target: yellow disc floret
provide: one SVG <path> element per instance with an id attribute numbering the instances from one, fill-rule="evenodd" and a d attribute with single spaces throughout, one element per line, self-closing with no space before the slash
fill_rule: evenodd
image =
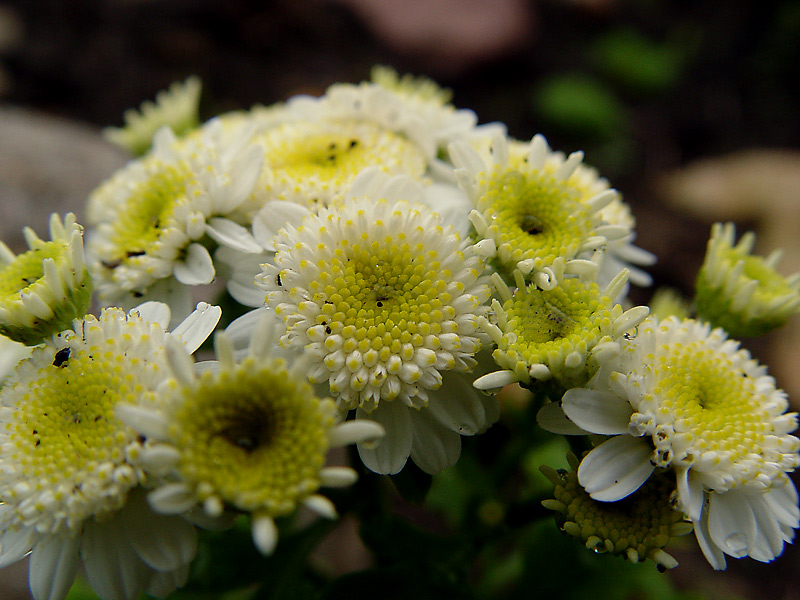
<path id="1" fill-rule="evenodd" d="M 91 316 L 76 322 L 75 330 L 64 333 L 34 350 L 30 358 L 21 362 L 0 393 L 1 409 L 0 440 L 3 450 L 3 470 L 0 476 L 0 498 L 14 510 L 3 513 L 4 525 L 22 524 L 53 533 L 79 530 L 83 520 L 89 517 L 100 518 L 124 505 L 129 491 L 143 480 L 143 474 L 127 460 L 141 445 L 134 431 L 115 418 L 115 405 L 120 402 L 138 402 L 155 388 L 164 375 L 158 364 L 159 346 L 165 333 L 157 327 L 113 308 L 97 319 Z"/>
<path id="2" fill-rule="evenodd" d="M 617 502 L 600 502 L 592 499 L 580 485 L 575 470 L 578 460 L 573 456 L 569 456 L 573 470 L 556 471 L 546 466 L 540 469 L 555 486 L 553 499 L 544 500 L 544 506 L 558 513 L 557 520 L 564 533 L 579 539 L 589 550 L 621 556 L 635 563 L 651 558 L 661 570 L 677 566 L 677 561 L 663 549 L 672 537 L 684 535 L 692 531 L 692 525 L 685 521 L 684 515 L 674 507 L 675 481 L 663 472 L 653 476 L 633 494 Z"/>
<path id="3" fill-rule="evenodd" d="M 258 363 L 251 356 L 233 370 L 224 370 L 216 374 L 205 372 L 194 385 L 173 390 L 173 413 L 168 415 L 170 443 L 181 453 L 176 467 L 181 479 L 194 488 L 197 498 L 202 501 L 214 496 L 237 509 L 250 512 L 257 511 L 274 517 L 291 513 L 299 502 L 315 492 L 320 485 L 320 475 L 329 447 L 328 431 L 334 424 L 335 407 L 331 401 L 318 398 L 309 384 L 290 375 L 282 358 Z"/>
<path id="4" fill-rule="evenodd" d="M 255 137 L 254 141 L 264 147 L 265 165 L 259 185 L 268 199 L 290 200 L 307 206 L 319 204 L 325 206 L 342 199 L 343 194 L 355 177 L 368 166 L 377 165 L 385 172 L 391 174 L 406 174 L 420 179 L 425 170 L 426 158 L 417 147 L 401 135 L 367 122 L 309 121 L 280 124 Z"/>

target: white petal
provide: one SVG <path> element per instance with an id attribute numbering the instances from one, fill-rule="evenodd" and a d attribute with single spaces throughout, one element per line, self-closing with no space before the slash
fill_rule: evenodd
<path id="1" fill-rule="evenodd" d="M 365 418 L 383 425 L 386 435 L 376 442 L 364 442 L 358 443 L 358 451 L 363 463 L 368 469 L 381 474 L 396 474 L 403 468 L 411 450 L 412 440 L 412 434 L 411 421 L 408 408 L 399 401 L 383 401 L 373 412 L 366 414 L 361 408 L 356 411 L 356 418 Z"/>
<path id="2" fill-rule="evenodd" d="M 236 301 L 245 306 L 254 308 L 262 306 L 265 301 L 265 292 L 254 285 L 247 285 L 231 279 L 227 283 L 227 289 L 230 294 Z M 253 271 L 253 277 L 254 279 L 258 271 Z"/>
<path id="3" fill-rule="evenodd" d="M 169 306 L 163 302 L 149 301 L 139 305 L 130 311 L 132 313 L 138 313 L 143 320 L 150 322 L 155 323 L 165 330 L 169 327 L 171 316 L 171 310 Z"/>
<path id="4" fill-rule="evenodd" d="M 330 467 L 324 467 L 320 472 L 320 485 L 324 487 L 346 487 L 353 484 L 358 478 L 357 472 L 349 467 L 340 467 L 332 466 Z"/>
<path id="5" fill-rule="evenodd" d="M 413 441 L 410 455 L 419 468 L 430 474 L 436 474 L 456 463 L 460 455 L 461 449 L 461 440 L 460 435 L 443 426 L 427 413 L 426 409 L 409 411 L 411 418 L 413 430 Z"/>
<path id="6" fill-rule="evenodd" d="M 148 501 L 151 507 L 158 512 L 165 514 L 179 514 L 185 512 L 191 508 L 197 503 L 197 499 L 188 486 L 182 483 L 168 483 L 155 489 L 148 494 Z"/>
<path id="7" fill-rule="evenodd" d="M 798 507 L 798 494 L 793 482 L 790 480 L 785 485 L 768 490 L 764 496 L 765 501 L 781 524 L 793 528 L 797 528 L 800 523 L 800 507 Z"/>
<path id="8" fill-rule="evenodd" d="M 29 567 L 29 583 L 33 597 L 37 600 L 61 600 L 65 597 L 73 582 L 76 574 L 79 560 L 79 537 L 69 538 L 52 535 L 44 538 L 37 543 L 32 552 Z"/>
<path id="9" fill-rule="evenodd" d="M 201 302 L 197 306 L 195 310 L 172 331 L 172 336 L 178 336 L 187 352 L 191 354 L 196 351 L 214 330 L 221 317 L 222 311 L 220 307 Z"/>
<path id="10" fill-rule="evenodd" d="M 317 514 L 325 518 L 334 519 L 339 517 L 334 504 L 326 497 L 318 494 L 314 494 L 303 500 L 303 505 Z"/>
<path id="11" fill-rule="evenodd" d="M 443 382 L 441 388 L 432 396 L 427 410 L 440 424 L 461 435 L 473 435 L 484 429 L 486 425 L 486 413 L 481 398 L 482 394 L 478 393 L 465 377 L 447 372 L 443 376 Z"/>
<path id="12" fill-rule="evenodd" d="M 116 404 L 115 413 L 118 419 L 133 429 L 138 433 L 148 438 L 152 438 L 162 440 L 167 438 L 168 430 L 168 425 L 164 417 L 155 410 L 135 405 L 124 403 Z"/>
<path id="13" fill-rule="evenodd" d="M 24 555 L 30 551 L 33 543 L 33 535 L 35 531 L 33 527 L 24 527 L 17 530 L 8 530 L 0 534 L 0 569 L 14 563 L 21 559 Z"/>
<path id="14" fill-rule="evenodd" d="M 212 259 L 206 248 L 197 243 L 191 243 L 186 250 L 186 255 L 183 262 L 178 262 L 174 265 L 173 272 L 176 279 L 181 283 L 185 285 L 201 285 L 210 283 L 214 280 L 215 272 Z"/>
<path id="15" fill-rule="evenodd" d="M 92 519 L 86 522 L 82 538 L 81 553 L 88 581 L 97 594 L 106 600 L 129 600 L 136 597 L 149 580 L 151 571 L 139 557 L 131 546 L 123 542 L 124 536 L 119 520 L 116 515 L 100 524 Z"/>
<path id="16" fill-rule="evenodd" d="M 587 435 L 586 431 L 568 419 L 559 402 L 550 402 L 543 405 L 537 414 L 537 424 L 548 432 L 564 435 Z"/>
<path id="17" fill-rule="evenodd" d="M 606 435 L 614 435 L 627 433 L 631 415 L 633 414 L 633 409 L 628 401 L 619 397 L 612 393 L 581 388 L 567 390 L 562 399 L 562 407 L 567 417 L 580 427 L 589 432 Z"/>
<path id="18" fill-rule="evenodd" d="M 124 510 L 119 513 L 125 534 L 140 558 L 151 567 L 160 571 L 169 571 L 187 564 L 194 558 L 197 548 L 197 534 L 195 528 L 183 518 L 156 514 L 151 510 L 142 494 L 138 493 L 132 494 Z"/>
<path id="19" fill-rule="evenodd" d="M 262 247 L 245 227 L 228 219 L 216 217 L 209 220 L 206 226 L 206 233 L 213 239 L 221 245 L 226 246 L 245 253 L 258 253 L 262 251 Z"/>
<path id="20" fill-rule="evenodd" d="M 676 473 L 678 497 L 680 502 L 681 508 L 692 521 L 697 521 L 700 519 L 705 497 L 704 486 L 699 480 L 691 476 L 691 469 L 684 467 L 676 467 Z"/>
<path id="21" fill-rule="evenodd" d="M 713 492 L 709 494 L 708 515 L 708 522 L 710 535 L 715 545 L 728 555 L 738 558 L 749 555 L 749 549 L 755 539 L 756 526 L 755 517 L 744 493 L 736 491 L 731 491 L 726 493 L 718 494 Z"/>
<path id="22" fill-rule="evenodd" d="M 368 418 L 360 418 L 349 421 L 337 425 L 330 430 L 329 435 L 329 439 L 331 447 L 336 447 L 361 442 L 375 442 L 380 443 L 378 439 L 385 435 L 385 429 L 379 423 Z"/>
<path id="23" fill-rule="evenodd" d="M 464 239 L 467 235 L 471 225 L 468 216 L 473 207 L 472 203 L 464 191 L 453 185 L 435 183 L 424 187 L 424 202 L 441 216 L 443 224 L 453 225 L 455 229 Z"/>
<path id="24" fill-rule="evenodd" d="M 270 555 L 274 551 L 278 538 L 278 530 L 272 518 L 265 515 L 253 516 L 252 523 L 252 532 L 254 543 L 258 550 L 265 555 Z"/>
<path id="25" fill-rule="evenodd" d="M 715 570 L 724 570 L 726 567 L 726 560 L 724 554 L 713 542 L 708 531 L 708 520 L 707 511 L 703 515 L 702 520 L 694 523 L 694 529 L 695 535 L 702 552 L 709 563 Z"/>
<path id="26" fill-rule="evenodd" d="M 654 469 L 650 461 L 652 450 L 647 442 L 641 438 L 636 438 L 626 435 L 619 435 L 608 440 L 592 450 L 582 461 L 578 470 L 579 481 L 594 500 L 614 502 L 626 497 L 637 490 L 648 478 Z"/>
<path id="27" fill-rule="evenodd" d="M 305 216 L 309 215 L 311 211 L 293 202 L 276 200 L 266 203 L 253 219 L 252 229 L 256 240 L 265 250 L 276 251 L 273 242 L 279 230 L 287 225 L 299 226 Z"/>

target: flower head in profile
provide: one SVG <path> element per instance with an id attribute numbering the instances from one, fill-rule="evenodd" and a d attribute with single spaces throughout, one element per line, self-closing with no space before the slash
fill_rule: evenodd
<path id="1" fill-rule="evenodd" d="M 780 275 L 775 268 L 781 256 L 780 251 L 774 251 L 767 259 L 751 254 L 755 241 L 755 235 L 751 232 L 746 233 L 735 245 L 735 229 L 733 223 L 714 223 L 703 264 L 697 278 L 695 303 L 698 317 L 725 329 L 730 335 L 738 337 L 758 336 L 782 325 L 792 316 L 800 311 L 800 272 L 788 278 Z"/>
<path id="2" fill-rule="evenodd" d="M 231 132 L 216 121 L 204 127 L 201 135 L 178 140 L 168 128 L 161 129 L 155 137 L 153 150 L 142 158 L 127 165 L 91 194 L 87 211 L 92 230 L 86 247 L 93 275 L 102 303 L 131 302 L 130 298 L 143 298 L 160 283 L 176 281 L 184 286 L 207 284 L 214 280 L 215 270 L 208 247 L 227 246 L 246 252 L 257 252 L 262 250 L 242 223 L 254 213 L 258 204 L 251 196 L 260 173 L 262 160 L 260 147 L 250 144 L 252 132 L 245 124 Z"/>
<path id="3" fill-rule="evenodd" d="M 799 518 L 796 490 L 786 474 L 800 465 L 800 441 L 790 434 L 796 427 L 796 414 L 786 412 L 789 402 L 763 368 L 720 329 L 699 322 L 671 317 L 660 323 L 650 318 L 640 325 L 636 337 L 627 341 L 618 357 L 603 366 L 587 388 L 569 389 L 561 401 L 566 416 L 585 431 L 612 436 L 585 456 L 578 470 L 579 481 L 594 500 L 615 502 L 633 493 L 658 469 L 671 469 L 676 475 L 679 507 L 694 522 L 697 537 L 709 562 L 716 568 L 725 568 L 724 554 L 767 561 L 780 554 L 785 542 L 791 540 Z"/>
<path id="4" fill-rule="evenodd" d="M 381 437 L 383 428 L 369 421 L 339 423 L 339 412 L 331 398 L 319 398 L 306 380 L 307 361 L 300 359 L 291 365 L 284 358 L 271 355 L 275 344 L 273 316 L 267 312 L 255 328 L 247 356 L 237 363 L 231 339 L 223 332 L 214 338 L 218 363 L 197 375 L 190 355 L 177 343 L 168 345 L 169 366 L 174 378 L 160 388 L 157 400 L 151 403 L 121 405 L 118 410 L 122 419 L 147 438 L 148 445 L 140 455 L 139 465 L 159 482 L 148 497 L 151 506 L 161 513 L 180 514 L 200 505 L 208 517 L 217 518 L 227 509 L 251 514 L 254 542 L 264 554 L 272 553 L 278 538 L 274 519 L 294 512 L 298 506 L 305 506 L 330 519 L 337 515 L 332 502 L 317 492 L 320 487 L 348 485 L 356 480 L 356 472 L 347 467 L 325 466 L 327 451 L 337 446 Z"/>
<path id="5" fill-rule="evenodd" d="M 502 370 L 487 374 L 476 380 L 474 385 L 479 389 L 494 389 L 517 381 L 526 386 L 533 381 L 555 379 L 564 387 L 575 387 L 588 381 L 602 363 L 620 352 L 619 340 L 647 316 L 648 308 L 640 306 L 624 311 L 614 300 L 627 282 L 627 272 L 623 271 L 602 291 L 596 283 L 572 277 L 564 279 L 553 289 L 543 290 L 532 284 L 527 285 L 518 269 L 515 273 L 517 287 L 513 292 L 496 273 L 492 278 L 502 302 L 493 299 L 492 306 L 496 323 L 490 323 L 486 317 L 479 319 L 479 326 L 489 334 L 497 346 L 492 355 Z"/>
<path id="6" fill-rule="evenodd" d="M 109 127 L 102 132 L 108 141 L 136 155 L 143 155 L 150 149 L 154 135 L 160 128 L 167 126 L 178 136 L 199 125 L 199 101 L 201 89 L 201 80 L 196 77 L 189 77 L 183 82 L 174 82 L 169 89 L 157 93 L 155 102 L 145 101 L 138 110 L 130 109 L 124 113 L 125 126 L 121 128 Z"/>
<path id="7" fill-rule="evenodd" d="M 52 214 L 50 220 L 51 241 L 43 241 L 29 228 L 23 230 L 30 250 L 16 256 L 4 243 L 0 242 L 0 334 L 25 344 L 34 345 L 53 334 L 70 327 L 72 320 L 86 314 L 91 298 L 92 283 L 85 264 L 82 234 L 84 229 L 76 223 L 74 214 L 68 213 L 63 222 L 58 215 Z"/>
<path id="8" fill-rule="evenodd" d="M 451 143 L 450 152 L 461 186 L 473 202 L 475 209 L 470 215 L 480 250 L 488 256 L 496 256 L 504 273 L 509 274 L 518 269 L 543 289 L 554 288 L 564 273 L 596 273 L 598 265 L 583 257 L 631 234 L 629 227 L 621 223 L 609 224 L 603 220 L 602 210 L 618 197 L 616 190 L 606 189 L 586 198 L 585 191 L 589 188 L 576 172 L 583 159 L 583 152 L 575 152 L 565 159 L 559 154 L 552 152 L 542 136 L 536 135 L 526 147 L 522 161 L 511 157 L 509 141 L 505 136 L 495 136 L 490 151 L 483 158 L 465 142 Z"/>
<path id="9" fill-rule="evenodd" d="M 579 484 L 576 472 L 579 462 L 575 455 L 569 454 L 568 459 L 571 470 L 555 470 L 545 465 L 539 468 L 554 486 L 553 498 L 541 502 L 545 507 L 556 512 L 559 525 L 565 533 L 580 540 L 589 549 L 599 553 L 608 553 L 623 557 L 634 563 L 650 559 L 662 570 L 677 567 L 678 561 L 664 550 L 670 539 L 690 533 L 693 527 L 673 505 L 674 480 L 664 473 L 652 477 L 635 492 L 624 499 L 611 503 L 594 501 Z"/>
<path id="10" fill-rule="evenodd" d="M 423 187 L 408 178 L 390 177 L 376 171 L 363 174 L 352 186 L 346 204 L 308 215 L 298 227 L 288 226 L 277 235 L 274 264 L 265 264 L 257 282 L 266 294 L 266 302 L 287 325 L 281 344 L 314 357 L 308 377 L 314 383 L 326 383 L 342 408 L 352 409 L 387 426 L 387 435 L 375 449 L 360 443 L 359 450 L 368 467 L 379 472 L 397 472 L 410 454 L 419 465 L 435 472 L 453 462 L 460 452 L 459 433 L 475 433 L 486 425 L 485 405 L 472 394 L 454 398 L 452 386 L 462 387 L 458 377 L 447 379 L 447 373 L 468 373 L 476 364 L 475 355 L 489 338 L 477 327 L 478 318 L 487 314 L 490 291 L 481 258 L 475 255 L 470 244 L 426 205 Z M 437 460 L 424 457 L 426 438 L 438 440 Z"/>
<path id="11" fill-rule="evenodd" d="M 36 600 L 64 598 L 82 560 L 90 584 L 104 598 L 134 599 L 142 589 L 163 595 L 184 579 L 195 550 L 194 528 L 183 519 L 159 516 L 149 509 L 139 488 L 147 479 L 135 462 L 144 445 L 135 431 L 119 422 L 114 412 L 118 402 L 136 402 L 151 394 L 168 375 L 164 368 L 166 340 L 173 337 L 193 352 L 214 327 L 219 317 L 219 309 L 204 304 L 170 335 L 163 329 L 170 316 L 168 307 L 151 303 L 127 314 L 117 308 L 104 310 L 98 318 L 90 315 L 75 321 L 72 329 L 57 334 L 33 349 L 30 357 L 20 361 L 0 391 L 0 496 L 3 500 L 0 516 L 0 565 L 7 566 L 31 552 L 30 587 Z"/>

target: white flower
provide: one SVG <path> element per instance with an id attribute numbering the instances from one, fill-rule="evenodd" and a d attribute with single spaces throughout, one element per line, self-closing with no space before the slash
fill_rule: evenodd
<path id="1" fill-rule="evenodd" d="M 438 215 L 419 202 L 425 200 L 424 188 L 408 178 L 390 178 L 376 171 L 364 174 L 352 186 L 346 204 L 306 216 L 299 227 L 287 226 L 276 238 L 274 264 L 266 264 L 256 283 L 266 292 L 266 302 L 287 325 L 280 343 L 314 357 L 308 376 L 313 383 L 325 383 L 344 409 L 357 408 L 357 419 L 367 415 L 387 428 L 387 435 L 376 448 L 361 443 L 358 448 L 367 467 L 380 473 L 395 473 L 401 469 L 409 455 L 424 469 L 435 472 L 455 462 L 460 452 L 459 433 L 474 434 L 491 423 L 495 402 L 477 396 L 466 379 L 457 374 L 469 372 L 476 364 L 475 355 L 488 339 L 477 327 L 477 318 L 487 314 L 489 293 L 482 260 L 451 226 L 444 227 Z"/>
<path id="2" fill-rule="evenodd" d="M 258 185 L 259 193 L 264 200 L 287 200 L 309 208 L 329 205 L 340 200 L 358 174 L 367 167 L 375 166 L 389 174 L 405 174 L 420 180 L 425 171 L 426 158 L 418 146 L 403 136 L 369 121 L 327 119 L 318 114 L 305 119 L 283 123 L 259 132 L 254 139 L 263 148 L 264 166 Z"/>
<path id="3" fill-rule="evenodd" d="M 150 303 L 128 314 L 118 309 L 105 309 L 98 319 L 90 315 L 74 322 L 74 326 L 33 349 L 31 356 L 19 363 L 0 391 L 0 498 L 0 566 L 7 566 L 31 551 L 30 586 L 36 600 L 57 600 L 65 596 L 82 560 L 91 586 L 106 599 L 134 600 L 142 589 L 164 594 L 185 578 L 189 561 L 193 558 L 196 542 L 194 528 L 183 519 L 157 516 L 147 506 L 138 488 L 146 477 L 134 460 L 144 447 L 140 438 L 114 416 L 117 402 L 136 402 L 153 391 L 166 377 L 164 344 L 172 336 L 193 352 L 214 327 L 219 317 L 219 308 L 203 305 L 170 335 L 162 327 L 170 319 L 167 306 Z"/>
<path id="4" fill-rule="evenodd" d="M 619 198 L 618 191 L 599 185 L 587 185 L 587 170 L 581 170 L 583 153 L 575 152 L 566 157 L 550 150 L 544 138 L 539 134 L 521 148 L 519 143 L 497 134 L 488 152 L 477 152 L 466 142 L 455 142 L 449 146 L 459 184 L 473 201 L 475 209 L 470 215 L 481 250 L 486 256 L 496 256 L 507 274 L 518 268 L 541 288 L 550 289 L 558 285 L 559 275 L 599 270 L 603 250 L 618 247 L 622 240 L 631 240 L 630 226 L 625 223 L 606 223 L 602 210 Z M 586 258 L 597 255 L 593 262 Z M 615 272 L 606 281 L 613 279 Z"/>
<path id="5" fill-rule="evenodd" d="M 274 316 L 261 312 L 246 358 L 236 363 L 231 339 L 223 332 L 214 339 L 219 363 L 207 364 L 199 376 L 189 355 L 180 345 L 168 342 L 168 357 L 173 379 L 161 387 L 156 401 L 138 405 L 126 404 L 118 407 L 118 415 L 147 439 L 148 444 L 140 454 L 138 465 L 160 481 L 148 497 L 152 508 L 163 514 L 181 514 L 200 504 L 208 517 L 217 518 L 226 508 L 251 513 L 254 542 L 264 554 L 271 553 L 277 541 L 277 529 L 273 518 L 288 515 L 301 505 L 331 519 L 337 514 L 331 501 L 318 493 L 319 486 L 344 486 L 356 481 L 356 472 L 347 467 L 325 467 L 326 452 L 336 446 L 381 437 L 383 428 L 369 421 L 338 423 L 339 412 L 331 398 L 318 398 L 305 378 L 307 363 L 301 360 L 290 366 L 284 358 L 274 357 Z"/>
<path id="6" fill-rule="evenodd" d="M 176 139 L 169 129 L 161 129 L 155 137 L 152 152 L 122 169 L 90 196 L 87 210 L 90 223 L 95 227 L 86 244 L 91 268 L 102 303 L 116 303 L 130 294 L 141 299 L 154 284 L 173 277 L 181 284 L 190 286 L 210 283 L 214 279 L 215 269 L 207 245 L 214 244 L 254 253 L 262 250 L 242 222 L 247 223 L 259 206 L 252 194 L 261 171 L 262 150 L 251 143 L 252 131 L 245 124 L 231 131 L 217 121 L 203 127 L 202 134 L 185 139 Z"/>
<path id="7" fill-rule="evenodd" d="M 497 346 L 492 355 L 501 370 L 483 376 L 474 382 L 476 388 L 485 390 L 494 389 L 516 382 L 526 385 L 536 381 L 554 378 L 567 388 L 585 384 L 602 363 L 616 356 L 620 350 L 619 340 L 628 332 L 634 329 L 649 313 L 647 307 L 640 306 L 624 311 L 614 300 L 626 284 L 628 272 L 623 270 L 603 291 L 596 283 L 575 278 L 563 278 L 557 287 L 550 290 L 543 290 L 534 285 L 527 285 L 518 269 L 514 272 L 517 288 L 512 292 L 499 275 L 494 273 L 492 279 L 503 302 L 493 299 L 492 306 L 496 323 L 491 323 L 485 318 L 478 319 L 479 327 L 488 333 Z"/>
<path id="8" fill-rule="evenodd" d="M 201 80 L 196 77 L 189 77 L 183 82 L 174 82 L 169 89 L 158 93 L 155 102 L 145 101 L 138 111 L 131 109 L 124 113 L 125 126 L 121 128 L 110 127 L 103 130 L 103 134 L 110 142 L 137 155 L 144 154 L 150 147 L 154 135 L 162 126 L 168 126 L 175 134 L 179 135 L 198 125 L 199 100 L 201 89 Z"/>
<path id="9" fill-rule="evenodd" d="M 90 304 L 92 285 L 85 263 L 82 235 L 83 229 L 75 220 L 74 214 L 68 213 L 63 223 L 57 214 L 51 214 L 50 225 L 51 242 L 42 241 L 29 227 L 23 230 L 30 250 L 16 256 L 4 243 L 0 241 L 0 334 L 29 345 L 37 344 L 47 337 L 69 327 L 73 319 L 84 316 Z"/>
<path id="10" fill-rule="evenodd" d="M 789 433 L 796 428 L 796 414 L 786 412 L 788 400 L 765 370 L 721 330 L 696 321 L 669 318 L 660 324 L 650 318 L 638 327 L 638 335 L 627 343 L 619 357 L 603 366 L 588 388 L 568 390 L 563 399 L 563 410 L 574 423 L 589 432 L 612 436 L 589 453 L 583 460 L 578 471 L 579 481 L 595 500 L 616 501 L 634 492 L 658 468 L 671 468 L 676 474 L 679 506 L 695 522 L 701 546 L 714 567 L 724 568 L 722 553 L 768 561 L 778 555 L 798 524 L 797 496 L 786 474 L 800 464 L 800 441 Z"/>

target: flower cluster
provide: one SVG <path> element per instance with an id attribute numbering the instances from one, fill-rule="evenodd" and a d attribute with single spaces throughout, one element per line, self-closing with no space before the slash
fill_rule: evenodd
<path id="1" fill-rule="evenodd" d="M 0 244 L 0 567 L 31 554 L 30 586 L 36 600 L 65 598 L 81 562 L 92 587 L 105 599 L 133 600 L 143 591 L 160 597 L 183 585 L 196 552 L 198 526 L 226 527 L 237 516 L 248 517 L 254 545 L 265 555 L 277 551 L 281 523 L 303 507 L 325 518 L 336 518 L 338 505 L 321 490 L 355 483 L 359 470 L 392 475 L 415 468 L 433 476 L 459 461 L 464 437 L 480 435 L 502 416 L 496 391 L 513 383 L 533 392 L 540 425 L 559 434 L 586 436 L 582 461 L 570 454 L 571 471 L 543 470 L 556 488 L 545 506 L 556 511 L 560 527 L 590 548 L 672 568 L 678 564 L 664 549 L 670 537 L 694 530 L 700 547 L 714 568 L 724 568 L 726 555 L 768 561 L 779 555 L 800 523 L 797 493 L 788 476 L 800 463 L 800 446 L 786 396 L 732 336 L 760 334 L 783 323 L 800 307 L 799 277 L 783 278 L 773 270 L 778 257 L 753 257 L 750 235 L 734 247 L 732 226 L 715 226 L 697 286 L 695 321 L 688 301 L 660 301 L 655 313 L 628 300 L 629 284 L 648 286 L 652 254 L 633 245 L 636 222 L 620 194 L 576 153 L 553 151 L 542 135 L 515 141 L 501 125 L 478 125 L 475 113 L 452 106 L 448 93 L 429 80 L 377 69 L 371 82 L 332 85 L 324 94 L 223 115 L 196 126 L 199 82 L 191 79 L 126 117 L 128 126 L 109 135 L 139 155 L 95 190 L 88 199 L 86 241 L 73 215 L 51 218 L 49 243 L 26 230 L 29 250 L 18 255 Z M 210 302 L 233 307 L 240 316 L 213 337 L 213 359 L 195 363 L 194 354 L 218 326 L 222 311 Z M 333 466 L 330 451 L 351 444 L 358 450 Z M 88 314 L 92 288 L 102 309 L 98 317 Z"/>

